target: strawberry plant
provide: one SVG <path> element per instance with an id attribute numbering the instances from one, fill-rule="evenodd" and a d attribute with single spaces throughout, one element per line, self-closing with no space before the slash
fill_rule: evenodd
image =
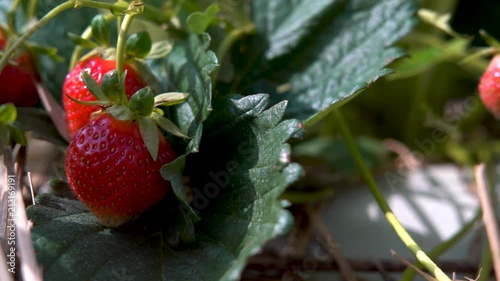
<path id="1" fill-rule="evenodd" d="M 379 149 L 379 143 L 368 138 L 355 139 L 341 108 L 357 97 L 374 82 L 394 72 L 389 65 L 407 55 L 403 48 L 394 46 L 417 25 L 418 0 L 285 1 L 281 0 L 191 1 L 99 1 L 95 0 L 41 1 L 30 0 L 2 2 L 3 15 L 0 20 L 8 34 L 0 61 L 0 84 L 5 90 L 26 84 L 31 88 L 21 90 L 21 101 L 31 101 L 33 88 L 43 103 L 36 108 L 22 108 L 36 103 L 19 103 L 17 99 L 0 99 L 0 141 L 3 146 L 30 145 L 30 139 L 39 138 L 57 145 L 64 154 L 64 175 L 51 181 L 51 189 L 36 193 L 36 203 L 27 208 L 27 217 L 32 222 L 31 239 L 40 274 L 46 280 L 238 280 L 249 258 L 261 250 L 270 239 L 289 232 L 294 226 L 294 208 L 289 202 L 304 204 L 304 199 L 287 190 L 302 180 L 306 172 L 301 157 L 323 158 L 331 166 L 339 165 L 349 172 L 360 171 L 379 206 L 403 243 L 438 281 L 451 279 L 423 252 L 396 217 L 378 188 L 366 162 L 376 166 L 386 154 Z M 344 140 L 311 137 L 320 127 L 333 125 L 342 133 Z M 492 101 L 496 85 L 481 81 L 480 95 L 497 113 L 499 104 Z M 422 69 L 402 63 L 393 65 L 400 75 L 412 75 Z M 33 64 L 26 70 L 20 48 L 28 50 Z M 9 76 L 14 66 L 26 72 L 16 78 Z M 24 270 L 14 277 L 22 280 L 31 274 Z M 326 194 L 321 191 L 310 192 L 315 199 Z M 409 125 L 419 119 L 411 115 Z M 29 133 L 27 142 L 22 132 Z"/>

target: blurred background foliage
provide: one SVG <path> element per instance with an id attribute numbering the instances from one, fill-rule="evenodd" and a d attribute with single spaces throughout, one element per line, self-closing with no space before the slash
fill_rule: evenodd
<path id="1" fill-rule="evenodd" d="M 397 61 L 389 66 L 396 72 L 377 81 L 357 97 L 342 107 L 343 112 L 357 138 L 360 147 L 367 162 L 375 172 L 396 168 L 394 159 L 404 152 L 413 152 L 422 163 L 453 162 L 461 166 L 469 166 L 481 161 L 491 161 L 500 153 L 500 124 L 484 107 L 480 102 L 477 90 L 478 81 L 492 56 L 477 56 L 478 52 L 489 46 L 480 35 L 480 30 L 484 30 L 494 38 L 500 38 L 500 27 L 496 15 L 500 14 L 500 2 L 492 0 L 476 1 L 458 0 L 420 1 L 421 7 L 419 14 L 421 21 L 414 31 L 399 42 L 399 46 L 406 50 L 410 56 Z M 303 141 L 299 141 L 294 147 L 294 158 L 314 172 L 322 169 L 350 178 L 356 175 L 357 170 L 343 142 L 333 116 L 329 116 L 309 129 Z M 443 31 L 448 21 L 450 29 Z"/>

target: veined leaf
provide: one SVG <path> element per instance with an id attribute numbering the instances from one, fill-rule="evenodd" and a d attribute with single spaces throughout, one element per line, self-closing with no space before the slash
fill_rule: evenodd
<path id="1" fill-rule="evenodd" d="M 371 0 L 357 1 L 350 0 L 336 6 L 327 13 L 313 14 L 314 10 L 302 9 L 303 13 L 291 9 L 288 14 L 295 14 L 303 18 L 322 16 L 315 21 L 321 23 L 293 42 L 302 42 L 293 49 L 287 48 L 289 52 L 277 61 L 263 61 L 260 66 L 268 68 L 262 73 L 260 81 L 276 87 L 289 82 L 289 90 L 283 94 L 274 96 L 275 101 L 288 100 L 290 104 L 288 110 L 287 116 L 302 119 L 308 126 L 323 117 L 336 107 L 345 102 L 377 79 L 392 72 L 385 66 L 405 54 L 402 50 L 390 46 L 411 30 L 415 23 L 416 4 L 411 0 L 398 0 L 376 1 Z M 281 27 L 288 18 L 279 15 L 276 9 L 265 9 L 270 5 L 274 5 L 281 2 L 277 0 L 270 1 L 259 0 L 253 1 L 254 21 L 264 18 L 281 18 L 283 22 L 270 22 Z M 278 29 L 269 27 L 269 21 L 258 25 L 259 35 L 266 39 L 269 46 L 266 52 L 274 53 L 271 48 L 273 38 L 279 37 Z M 275 89 L 259 86 L 264 83 L 256 83 L 253 91 L 275 91 Z M 294 43 L 286 46 L 294 47 Z M 292 8 L 300 8 L 300 5 Z"/>
<path id="2" fill-rule="evenodd" d="M 161 92 L 180 92 L 189 94 L 187 100 L 182 104 L 169 108 L 170 118 L 175 124 L 177 124 L 183 133 L 191 138 L 191 140 L 185 149 L 185 153 L 190 153 L 198 150 L 202 129 L 202 124 L 212 109 L 212 83 L 210 78 L 210 74 L 215 68 L 218 62 L 214 53 L 209 50 L 210 38 L 206 33 L 199 35 L 191 35 L 187 40 L 176 45 L 166 58 L 147 61 L 153 72 L 161 82 Z"/>
<path id="3" fill-rule="evenodd" d="M 217 15 L 220 10 L 219 6 L 216 4 L 212 4 L 203 12 L 198 11 L 191 14 L 186 20 L 189 28 L 193 33 L 199 34 L 205 32 L 214 19 L 215 20 Z"/>
<path id="4" fill-rule="evenodd" d="M 314 1 L 302 0 L 297 1 L 283 0 L 277 0 L 273 1 L 265 0 L 257 0 L 253 2 L 253 18 L 259 32 L 267 37 L 269 45 L 265 53 L 266 59 L 271 60 L 281 55 L 285 54 L 297 46 L 315 27 L 322 15 L 328 12 L 330 8 L 340 5 L 342 0 L 318 0 Z"/>
<path id="5" fill-rule="evenodd" d="M 195 241 L 182 247 L 172 248 L 163 239 L 171 234 L 165 225 L 176 220 L 167 213 L 149 213 L 150 220 L 143 218 L 117 229 L 109 229 L 99 224 L 95 218 L 79 201 L 64 199 L 46 194 L 37 197 L 37 204 L 28 208 L 29 217 L 36 223 L 32 233 L 35 249 L 44 271 L 45 279 L 53 281 L 66 280 L 70 275 L 73 280 L 111 280 L 117 276 L 122 280 L 183 280 L 236 280 L 250 255 L 260 248 L 265 241 L 289 228 L 291 221 L 291 215 L 284 210 L 278 198 L 285 188 L 299 177 L 302 171 L 299 165 L 289 162 L 290 148 L 285 142 L 301 130 L 297 120 L 282 120 L 287 103 L 280 103 L 266 110 L 269 98 L 266 94 L 245 97 L 234 96 L 220 100 L 215 104 L 214 114 L 210 116 L 205 127 L 206 136 L 201 143 L 200 153 L 191 154 L 186 159 L 186 174 L 191 178 L 194 197 L 192 205 L 201 219 L 195 226 Z"/>
<path id="6" fill-rule="evenodd" d="M 185 140 L 174 139 L 174 145 L 178 142 L 185 154 L 177 156 L 181 158 L 198 151 L 203 128 L 202 124 L 206 119 L 212 108 L 212 85 L 210 74 L 217 65 L 217 59 L 214 53 L 209 50 L 210 38 L 207 34 L 192 35 L 185 41 L 177 44 L 166 58 L 154 60 L 147 60 L 153 73 L 162 81 L 161 88 L 162 92 L 183 92 L 189 95 L 186 101 L 181 104 L 168 108 L 167 117 L 178 127 L 166 126 L 165 129 L 169 129 L 172 134 L 188 136 L 191 140 L 186 144 Z M 182 178 L 182 174 L 184 162 L 179 160 L 173 169 L 169 169 L 168 175 L 164 173 L 164 178 L 168 180 Z M 176 180 L 171 182 L 176 197 L 182 199 L 187 197 L 183 180 Z M 185 205 L 186 201 L 180 200 L 188 214 L 183 221 L 185 229 L 192 229 L 191 219 L 197 221 L 197 217 L 189 206 Z M 164 122 L 160 120 L 160 125 L 172 125 Z M 195 233 L 189 233 L 185 236 L 192 237 Z"/>

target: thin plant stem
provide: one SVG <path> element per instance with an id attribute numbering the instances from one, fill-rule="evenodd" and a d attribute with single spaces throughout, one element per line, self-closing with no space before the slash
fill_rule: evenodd
<path id="1" fill-rule="evenodd" d="M 462 229 L 446 241 L 440 244 L 434 248 L 430 251 L 428 253 L 429 258 L 434 259 L 438 258 L 442 254 L 451 248 L 467 234 L 468 234 L 481 217 L 481 210 L 479 209 L 474 217 L 466 224 L 462 228 Z M 414 279 L 416 273 L 412 268 L 407 268 L 403 273 L 400 281 L 409 281 Z M 422 264 L 418 263 L 414 265 L 419 269 L 423 268 Z"/>
<path id="2" fill-rule="evenodd" d="M 16 51 L 18 51 L 23 43 L 31 36 L 48 22 L 56 16 L 61 13 L 65 11 L 74 7 L 75 1 L 71 1 L 65 2 L 56 7 L 48 13 L 38 22 L 33 26 L 16 41 L 7 51 L 2 57 L 0 61 L 0 72 L 2 71 Z"/>
<path id="3" fill-rule="evenodd" d="M 30 19 L 34 18 L 36 15 L 36 11 L 38 3 L 38 0 L 30 0 L 28 4 L 28 7 L 26 15 L 27 18 Z"/>
<path id="4" fill-rule="evenodd" d="M 128 7 L 124 6 L 116 5 L 108 3 L 89 0 L 78 0 L 78 4 L 81 4 L 81 6 L 90 7 L 100 9 L 105 9 L 110 11 L 115 14 L 118 14 L 128 9 Z M 157 23 L 162 23 L 167 22 L 169 18 L 167 14 L 162 11 L 162 10 L 152 6 L 144 6 L 143 12 L 143 16 Z"/>
<path id="5" fill-rule="evenodd" d="M 5 53 L 0 60 L 0 73 L 11 58 L 25 41 L 57 15 L 71 8 L 86 7 L 109 10 L 113 13 L 118 13 L 127 10 L 127 8 L 120 7 L 115 5 L 103 2 L 99 2 L 90 0 L 69 0 L 57 6 L 49 12 L 17 40 L 15 42 Z M 161 22 L 169 18 L 160 10 L 152 7 L 147 7 L 143 9 L 144 13 L 143 14 L 154 21 Z"/>
<path id="6" fill-rule="evenodd" d="M 405 246 L 414 254 L 419 262 L 431 273 L 435 276 L 438 281 L 452 281 L 427 255 L 417 244 L 394 214 L 381 192 L 374 178 L 364 160 L 357 146 L 352 134 L 339 109 L 337 109 L 334 113 L 339 126 L 343 134 L 351 154 L 357 165 L 360 172 L 366 181 L 371 192 L 388 221 Z"/>
<path id="7" fill-rule="evenodd" d="M 492 255 L 490 249 L 489 244 L 486 240 L 485 246 L 484 244 L 483 254 L 481 258 L 481 261 L 479 269 L 481 273 L 477 278 L 476 281 L 488 281 L 490 278 L 491 272 L 493 268 L 492 267 Z"/>
<path id="8" fill-rule="evenodd" d="M 74 2 L 77 3 L 78 7 L 81 6 L 89 7 L 99 9 L 108 9 L 114 12 L 115 6 L 112 4 L 102 2 L 92 1 L 82 1 L 78 0 L 80 1 Z"/>
<path id="9" fill-rule="evenodd" d="M 123 73 L 124 66 L 125 52 L 125 45 L 127 38 L 127 33 L 130 26 L 132 22 L 133 18 L 136 14 L 134 13 L 127 13 L 123 18 L 123 20 L 120 26 L 118 37 L 116 53 L 116 71 L 119 79 L 120 79 Z"/>
<path id="10" fill-rule="evenodd" d="M 486 166 L 483 162 L 474 168 L 477 190 L 478 195 L 482 210 L 484 223 L 488 240 L 490 246 L 492 259 L 493 263 L 493 267 L 495 272 L 496 280 L 500 280 L 500 235 L 492 203 L 489 185 L 487 181 L 485 172 Z"/>

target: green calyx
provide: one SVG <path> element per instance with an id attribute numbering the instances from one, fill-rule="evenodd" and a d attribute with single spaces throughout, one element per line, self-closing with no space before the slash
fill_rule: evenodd
<path id="1" fill-rule="evenodd" d="M 118 76 L 116 71 L 110 71 L 103 76 L 101 83 L 101 88 L 103 93 L 106 98 L 116 104 L 123 105 L 127 105 L 127 99 L 124 87 L 125 80 L 126 74 L 126 70 L 122 77 Z"/>
<path id="2" fill-rule="evenodd" d="M 92 19 L 91 24 L 91 30 L 93 38 L 101 45 L 106 47 L 110 45 L 110 30 L 109 25 L 104 16 L 100 14 L 99 14 Z"/>
<path id="3" fill-rule="evenodd" d="M 104 75 L 100 86 L 97 82 L 88 72 L 82 72 L 82 79 L 90 92 L 97 100 L 85 102 L 75 100 L 69 96 L 73 101 L 86 105 L 99 105 L 101 109 L 109 114 L 114 118 L 118 120 L 123 120 L 136 121 L 139 126 L 141 136 L 148 150 L 155 161 L 157 160 L 160 136 L 159 135 L 158 126 L 164 130 L 178 137 L 184 138 L 188 138 L 173 122 L 163 116 L 163 111 L 157 106 L 172 106 L 181 103 L 187 99 L 188 94 L 175 92 L 169 93 L 165 93 L 155 96 L 152 89 L 149 86 L 136 91 L 128 102 L 125 91 L 125 78 L 128 72 L 124 72 L 122 76 L 118 77 L 115 69 L 108 72 Z"/>
<path id="4" fill-rule="evenodd" d="M 150 52 L 152 48 L 152 41 L 150 36 L 147 31 L 143 31 L 136 33 L 129 36 L 125 44 L 125 54 L 130 57 L 139 58 L 143 58 L 147 57 Z"/>
<path id="5" fill-rule="evenodd" d="M 147 87 L 137 91 L 131 98 L 130 100 L 129 107 L 131 111 L 138 114 L 141 116 L 150 116 L 153 111 L 154 107 L 154 95 L 152 90 L 148 87 Z"/>

